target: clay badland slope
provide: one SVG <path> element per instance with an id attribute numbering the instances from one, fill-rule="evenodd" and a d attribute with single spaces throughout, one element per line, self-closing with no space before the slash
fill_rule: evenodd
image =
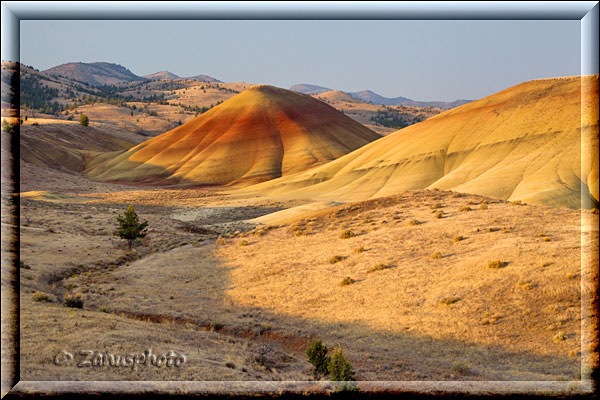
<path id="1" fill-rule="evenodd" d="M 188 123 L 121 153 L 110 153 L 96 158 L 88 164 L 86 175 L 93 179 L 108 181 L 123 181 L 155 184 L 162 183 L 184 183 L 209 185 L 255 183 L 305 170 L 310 167 L 336 159 L 378 138 L 378 135 L 326 104 L 306 95 L 266 85 L 257 85 L 239 94 Z"/>
<path id="2" fill-rule="evenodd" d="M 526 82 L 485 98 L 448 111 L 396 132 L 325 165 L 301 173 L 257 185 L 247 189 L 264 194 L 338 201 L 361 200 L 395 194 L 408 190 L 435 188 L 482 195 L 505 200 L 520 200 L 528 203 L 577 208 L 585 201 L 584 207 L 598 206 L 598 75 L 592 76 L 545 79 Z"/>

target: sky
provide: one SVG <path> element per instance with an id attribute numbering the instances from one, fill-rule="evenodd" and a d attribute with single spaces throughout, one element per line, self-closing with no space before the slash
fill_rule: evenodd
<path id="1" fill-rule="evenodd" d="M 20 25 L 20 62 L 42 70 L 67 62 L 91 62 L 102 61 L 120 64 L 141 76 L 164 70 L 183 76 L 205 74 L 226 82 L 264 83 L 286 88 L 298 83 L 308 83 L 349 92 L 369 89 L 385 97 L 401 96 L 422 101 L 450 101 L 458 99 L 478 99 L 531 79 L 580 74 L 580 20 L 551 21 L 408 21 L 400 20 L 368 21 L 286 20 L 250 21 L 232 20 L 166 21 L 133 21 L 21 20 Z"/>

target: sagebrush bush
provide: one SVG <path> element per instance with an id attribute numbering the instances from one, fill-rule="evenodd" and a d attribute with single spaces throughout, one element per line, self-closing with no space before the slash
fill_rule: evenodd
<path id="1" fill-rule="evenodd" d="M 459 242 L 463 240 L 464 240 L 464 237 L 462 235 L 458 235 L 454 238 L 454 242 Z"/>
<path id="2" fill-rule="evenodd" d="M 354 249 L 354 253 L 359 254 L 366 251 L 366 249 L 362 246 L 358 248 L 356 248 Z"/>
<path id="3" fill-rule="evenodd" d="M 440 302 L 441 304 L 450 305 L 455 303 L 459 301 L 459 297 L 449 296 L 441 299 Z"/>
<path id="4" fill-rule="evenodd" d="M 503 268 L 505 265 L 505 263 L 499 260 L 494 260 L 496 261 L 489 261 L 488 264 L 488 268 L 496 269 Z"/>
<path id="5" fill-rule="evenodd" d="M 220 236 L 217 238 L 215 243 L 218 245 L 223 245 L 227 244 L 227 243 L 226 239 L 221 236 Z"/>
<path id="6" fill-rule="evenodd" d="M 558 343 L 563 341 L 567 339 L 566 335 L 561 331 L 560 331 L 553 337 L 553 341 L 556 343 Z"/>
<path id="7" fill-rule="evenodd" d="M 328 351 L 327 347 L 323 345 L 320 339 L 319 340 L 311 341 L 307 348 L 307 352 L 308 360 L 313 366 L 313 375 L 314 379 L 318 380 L 329 373 L 329 368 L 331 360 L 331 357 L 327 356 Z"/>
<path id="8" fill-rule="evenodd" d="M 64 300 L 64 305 L 68 307 L 77 308 L 82 308 L 83 306 L 83 302 L 81 293 L 78 293 L 74 296 L 67 292 L 65 295 Z"/>
<path id="9" fill-rule="evenodd" d="M 356 235 L 350 230 L 346 230 L 341 233 L 340 238 L 345 239 L 354 237 Z"/>
<path id="10" fill-rule="evenodd" d="M 468 206 L 464 206 L 462 207 L 461 207 L 459 211 L 463 212 L 467 212 L 473 210 Z"/>
<path id="11" fill-rule="evenodd" d="M 248 246 L 249 242 L 246 240 L 242 240 L 239 245 L 242 247 L 244 246 Z"/>
<path id="12" fill-rule="evenodd" d="M 414 219 L 410 221 L 409 220 L 409 225 L 414 226 L 420 224 L 420 222 L 418 220 Z"/>
<path id="13" fill-rule="evenodd" d="M 431 254 L 430 257 L 431 260 L 440 259 L 442 258 L 442 254 L 439 252 L 435 252 Z"/>
<path id="14" fill-rule="evenodd" d="M 40 302 L 50 302 L 52 301 L 49 295 L 43 292 L 34 292 L 32 295 L 32 297 L 33 301 Z"/>
<path id="15" fill-rule="evenodd" d="M 338 262 L 343 261 L 344 257 L 339 255 L 335 255 L 330 258 L 329 261 L 332 264 L 334 264 Z"/>
<path id="16" fill-rule="evenodd" d="M 470 366 L 464 363 L 460 362 L 455 362 L 452 367 L 453 371 L 461 375 L 465 375 L 470 374 L 471 370 Z"/>
<path id="17" fill-rule="evenodd" d="M 370 273 L 372 272 L 384 270 L 388 268 L 388 266 L 382 263 L 377 263 L 379 264 L 376 264 L 370 269 L 365 272 Z"/>
<path id="18" fill-rule="evenodd" d="M 341 286 L 344 286 L 353 284 L 356 281 L 349 277 L 345 277 L 340 283 Z"/>

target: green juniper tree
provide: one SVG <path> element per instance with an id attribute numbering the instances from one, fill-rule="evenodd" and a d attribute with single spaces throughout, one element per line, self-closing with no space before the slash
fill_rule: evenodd
<path id="1" fill-rule="evenodd" d="M 338 345 L 338 349 L 334 351 L 333 357 L 329 365 L 329 370 L 330 380 L 344 382 L 337 387 L 336 391 L 353 391 L 358 389 L 354 383 L 349 383 L 356 380 L 355 373 L 351 364 L 343 355 L 341 345 Z"/>
<path id="2" fill-rule="evenodd" d="M 137 238 L 141 238 L 145 237 L 148 224 L 147 220 L 139 224 L 139 218 L 134 209 L 133 205 L 129 205 L 127 211 L 121 216 L 117 216 L 117 221 L 119 225 L 115 235 L 119 236 L 119 237 L 128 241 L 128 248 L 131 249 L 134 241 Z"/>
<path id="3" fill-rule="evenodd" d="M 318 380 L 323 376 L 327 375 L 329 371 L 329 367 L 331 359 L 327 354 L 328 351 L 327 347 L 322 344 L 321 340 L 317 340 L 310 343 L 307 349 L 308 360 L 313 366 L 313 373 L 314 379 Z"/>
<path id="4" fill-rule="evenodd" d="M 83 126 L 88 126 L 89 124 L 89 119 L 86 115 L 82 114 L 80 116 L 80 124 Z"/>

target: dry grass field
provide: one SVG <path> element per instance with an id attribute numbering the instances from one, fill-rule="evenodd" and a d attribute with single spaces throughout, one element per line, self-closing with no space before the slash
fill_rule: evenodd
<path id="1" fill-rule="evenodd" d="M 491 380 L 512 381 L 545 380 L 577 380 L 581 375 L 581 359 L 598 345 L 581 339 L 581 289 L 597 281 L 597 274 L 580 269 L 581 248 L 598 241 L 597 216 L 591 212 L 522 205 L 486 198 L 441 191 L 423 191 L 303 213 L 286 220 L 271 217 L 271 226 L 245 222 L 300 203 L 280 203 L 264 198 L 237 200 L 228 191 L 188 189 L 172 190 L 123 191 L 117 186 L 110 192 L 84 195 L 96 199 L 73 203 L 21 199 L 21 317 L 22 321 L 21 362 L 23 379 L 82 379 L 307 380 L 312 377 L 305 353 L 308 340 L 319 337 L 331 348 L 341 343 L 360 380 Z M 124 373 L 107 367 L 91 369 L 52 365 L 52 357 L 62 349 L 88 349 L 115 352 L 140 352 L 149 349 L 182 351 L 189 358 L 185 366 L 174 372 L 149 367 Z M 132 201 L 140 217 L 149 221 L 150 233 L 128 253 L 125 243 L 114 237 L 115 217 Z M 66 292 L 82 294 L 83 309 L 70 309 L 60 304 Z M 35 292 L 47 293 L 50 302 L 34 301 Z M 502 268 L 490 268 L 488 262 L 501 260 Z M 346 287 L 339 284 L 346 276 L 355 281 Z"/>

